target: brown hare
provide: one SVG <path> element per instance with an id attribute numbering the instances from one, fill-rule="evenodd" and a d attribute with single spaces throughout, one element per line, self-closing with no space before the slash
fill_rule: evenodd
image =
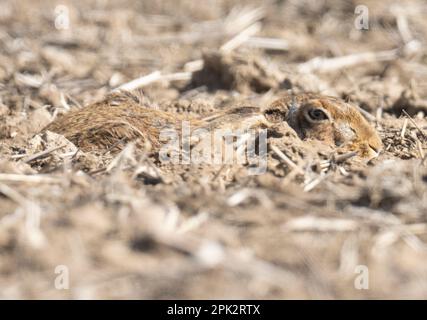
<path id="1" fill-rule="evenodd" d="M 351 151 L 357 151 L 359 156 L 365 158 L 373 158 L 377 156 L 382 149 L 382 142 L 375 129 L 370 124 L 354 106 L 337 98 L 329 96 L 324 96 L 312 93 L 303 93 L 305 94 L 294 95 L 288 94 L 273 103 L 263 112 L 268 121 L 273 122 L 286 121 L 297 133 L 301 139 L 311 139 L 320 140 L 330 145 L 338 147 L 342 150 Z"/>
<path id="2" fill-rule="evenodd" d="M 162 129 L 171 127 L 179 131 L 184 120 L 189 122 L 192 128 L 205 128 L 230 127 L 234 129 L 246 129 L 261 126 L 268 127 L 274 123 L 285 121 L 295 130 L 301 139 L 315 139 L 340 148 L 344 150 L 355 151 L 362 157 L 371 158 L 376 156 L 382 147 L 382 142 L 375 130 L 355 107 L 336 98 L 309 93 L 296 95 L 288 94 L 273 103 L 263 111 L 256 107 L 240 107 L 218 113 L 206 118 L 187 118 L 183 116 L 154 109 L 144 104 L 142 98 L 126 92 L 110 94 L 103 100 L 78 110 L 70 112 L 51 123 L 44 130 L 52 131 L 63 135 L 84 151 L 120 149 L 127 142 L 135 140 L 149 144 L 156 151 L 162 144 L 159 140 L 159 136 Z"/>

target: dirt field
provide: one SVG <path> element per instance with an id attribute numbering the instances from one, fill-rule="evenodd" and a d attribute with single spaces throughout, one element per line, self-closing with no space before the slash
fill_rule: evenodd
<path id="1" fill-rule="evenodd" d="M 293 1 L 171 0 L 149 1 L 24 1 L 0 0 L 0 298 L 39 299 L 100 299 L 239 298 L 243 299 L 326 298 L 427 298 L 427 52 L 427 5 L 423 0 L 401 1 Z M 384 150 L 377 159 L 367 162 L 356 157 L 338 161 L 334 149 L 308 141 L 302 141 L 284 125 L 280 135 L 269 137 L 268 166 L 264 175 L 249 175 L 246 165 L 165 165 L 129 145 L 121 152 L 83 152 L 63 137 L 54 134 L 36 135 L 54 118 L 98 100 L 122 85 L 133 88 L 151 107 L 190 116 L 204 116 L 239 105 L 266 106 L 288 89 L 296 93 L 311 91 L 340 97 L 360 106 L 383 138 Z M 282 151 L 296 167 L 282 160 L 271 148 L 272 144 Z M 368 20 L 359 20 L 365 9 L 369 10 Z"/>

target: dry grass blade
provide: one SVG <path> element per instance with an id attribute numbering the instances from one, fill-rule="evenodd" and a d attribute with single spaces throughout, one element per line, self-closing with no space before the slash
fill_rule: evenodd
<path id="1" fill-rule="evenodd" d="M 192 73 L 190 72 L 181 72 L 162 75 L 159 70 L 154 72 L 121 85 L 117 88 L 112 91 L 118 91 L 123 90 L 128 91 L 132 91 L 142 87 L 147 86 L 155 82 L 162 81 L 170 82 L 175 81 L 187 81 L 191 79 Z"/>
<path id="2" fill-rule="evenodd" d="M 245 41 L 244 44 L 246 46 L 257 48 L 271 50 L 284 51 L 288 51 L 289 49 L 289 44 L 287 40 L 276 38 L 255 37 L 251 37 Z"/>
<path id="3" fill-rule="evenodd" d="M 335 163 L 340 164 L 338 163 L 342 163 L 351 158 L 355 157 L 358 153 L 357 151 L 352 151 L 354 152 L 350 152 L 340 155 L 336 156 L 335 155 L 333 159 Z"/>
<path id="4" fill-rule="evenodd" d="M 192 72 L 179 72 L 175 73 L 167 74 L 161 76 L 160 80 L 169 82 L 172 81 L 185 81 L 190 80 L 192 76 Z"/>
<path id="5" fill-rule="evenodd" d="M 4 184 L 0 183 L 0 193 L 1 193 L 6 196 L 10 199 L 21 205 L 24 205 L 27 201 L 27 199 L 18 192 L 13 189 L 10 187 Z"/>
<path id="6" fill-rule="evenodd" d="M 309 192 L 312 190 L 323 181 L 327 178 L 328 175 L 326 174 L 322 174 L 316 178 L 305 183 L 304 188 L 304 192 Z"/>
<path id="7" fill-rule="evenodd" d="M 188 72 L 193 72 L 201 70 L 203 67 L 204 63 L 202 59 L 197 59 L 199 60 L 195 60 L 187 62 L 184 66 L 184 70 Z"/>
<path id="8" fill-rule="evenodd" d="M 397 59 L 399 55 L 399 52 L 396 48 L 391 50 L 376 52 L 371 52 L 359 53 L 343 56 L 331 58 L 327 58 L 317 57 L 299 65 L 298 66 L 298 71 L 302 73 L 308 73 L 316 71 L 325 72 L 339 70 L 343 68 L 363 64 L 376 62 L 381 61 L 389 61 Z"/>
<path id="9" fill-rule="evenodd" d="M 15 76 L 15 81 L 19 84 L 30 87 L 35 88 L 39 88 L 41 87 L 43 83 L 43 79 L 41 76 L 16 73 Z"/>
<path id="10" fill-rule="evenodd" d="M 119 90 L 131 91 L 136 89 L 150 84 L 154 82 L 159 80 L 161 78 L 161 74 L 160 71 L 154 71 L 154 72 L 131 81 L 121 85 L 113 91 L 121 91 Z"/>
<path id="11" fill-rule="evenodd" d="M 419 154 L 420 159 L 424 159 L 425 155 L 424 154 L 423 147 L 421 142 L 418 138 L 416 141 Z"/>
<path id="12" fill-rule="evenodd" d="M 417 124 L 413 119 L 406 111 L 407 110 L 402 110 L 402 111 L 409 120 L 418 130 L 424 138 L 427 138 L 427 136 L 424 132 Z"/>
<path id="13" fill-rule="evenodd" d="M 128 143 L 124 149 L 112 160 L 106 168 L 106 172 L 111 172 L 114 168 L 119 167 L 121 166 L 124 161 L 129 160 L 136 162 L 134 158 L 134 150 L 135 148 L 134 143 Z"/>
<path id="14" fill-rule="evenodd" d="M 292 169 L 299 173 L 300 174 L 304 175 L 305 174 L 303 170 L 297 165 L 288 157 L 280 150 L 274 145 L 270 145 L 271 150 L 282 160 Z"/>
<path id="15" fill-rule="evenodd" d="M 59 183 L 63 180 L 62 179 L 55 177 L 38 174 L 39 175 L 32 175 L 14 174 L 0 173 L 0 181 L 7 182 L 17 182 L 38 183 Z"/>
<path id="16" fill-rule="evenodd" d="M 257 22 L 242 31 L 237 35 L 236 36 L 225 43 L 220 47 L 220 50 L 224 52 L 229 52 L 235 49 L 240 46 L 244 43 L 252 36 L 259 32 L 261 29 L 261 23 Z"/>
<path id="17" fill-rule="evenodd" d="M 43 158 L 47 156 L 51 153 L 62 148 L 66 147 L 66 145 L 61 145 L 59 146 L 53 147 L 35 154 L 34 154 L 23 160 L 25 163 L 29 163 L 35 160 L 37 160 Z"/>
<path id="18" fill-rule="evenodd" d="M 401 37 L 402 37 L 403 42 L 406 43 L 410 42 L 413 38 L 412 34 L 410 30 L 408 20 L 405 11 L 404 7 L 397 5 L 395 5 L 390 8 L 390 10 L 394 16 L 395 15 L 396 20 L 397 28 Z"/>
<path id="19" fill-rule="evenodd" d="M 403 123 L 401 132 L 400 137 L 403 138 L 405 137 L 405 135 L 408 123 L 408 118 L 405 118 Z"/>
<path id="20" fill-rule="evenodd" d="M 254 8 L 244 8 L 236 7 L 231 10 L 224 23 L 225 28 L 228 32 L 233 34 L 240 33 L 244 29 L 258 21 L 262 19 L 265 15 L 265 11 L 262 7 Z"/>
<path id="21" fill-rule="evenodd" d="M 342 232 L 356 230 L 354 229 L 358 228 L 358 223 L 355 221 L 347 219 L 329 218 L 318 217 L 314 216 L 304 216 L 297 218 L 293 219 L 288 222 L 283 226 L 283 230 L 288 231 L 321 231 L 325 232 L 332 231 L 338 231 Z"/>

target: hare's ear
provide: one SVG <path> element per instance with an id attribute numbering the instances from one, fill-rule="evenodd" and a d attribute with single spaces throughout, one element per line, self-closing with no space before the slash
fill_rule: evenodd
<path id="1" fill-rule="evenodd" d="M 289 109 L 288 104 L 287 106 L 286 102 L 282 99 L 274 101 L 270 106 L 269 106 L 263 110 L 263 113 L 267 120 L 274 123 L 275 122 L 281 122 L 286 121 Z"/>

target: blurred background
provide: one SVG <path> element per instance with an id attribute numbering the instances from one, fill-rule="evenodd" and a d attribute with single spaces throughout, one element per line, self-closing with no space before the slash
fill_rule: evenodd
<path id="1" fill-rule="evenodd" d="M 427 33 L 427 3 L 422 0 L 392 1 L 285 0 L 265 1 L 210 0 L 106 1 L 0 0 L 0 298 L 133 298 L 274 298 L 427 298 L 427 173 L 426 169 L 427 55 L 425 49 Z M 110 165 L 112 156 L 79 152 L 65 140 L 47 141 L 35 135 L 55 117 L 98 100 L 117 88 L 141 91 L 154 108 L 183 114 L 204 115 L 248 102 L 263 107 L 286 90 L 301 92 L 310 91 L 337 96 L 359 105 L 380 132 L 386 151 L 369 165 L 349 162 L 330 167 L 329 175 L 322 175 L 317 168 L 331 164 L 329 153 L 311 152 L 306 145 L 285 136 L 278 145 L 289 158 L 307 171 L 300 177 L 270 153 L 268 174 L 249 177 L 236 168 L 164 168 L 143 157 L 127 153 Z M 30 159 L 26 157 L 55 147 L 64 142 L 69 149 Z"/>
<path id="2" fill-rule="evenodd" d="M 318 57 L 336 57 L 368 52 L 380 54 L 377 60 L 390 60 L 394 63 L 380 64 L 372 63 L 369 69 L 360 66 L 365 60 L 355 63 L 360 67 L 349 76 L 345 71 L 326 76 L 327 84 L 314 89 L 328 90 L 328 84 L 333 84 L 336 93 L 342 94 L 344 90 L 338 87 L 344 81 L 354 83 L 367 76 L 398 77 L 397 81 L 406 84 L 411 78 L 425 90 L 425 54 L 419 45 L 425 41 L 425 23 L 423 18 L 426 8 L 424 1 L 383 2 L 369 1 L 247 1 L 210 0 L 197 3 L 193 1 L 19 1 L 3 1 L 0 17 L 1 34 L 0 79 L 2 83 L 2 91 L 7 90 L 9 94 L 20 89 L 20 81 L 33 81 L 33 88 L 39 80 L 53 84 L 49 88 L 43 87 L 42 92 L 29 92 L 37 102 L 51 104 L 59 108 L 59 91 L 69 94 L 71 98 L 85 103 L 124 83 L 155 71 L 159 71 L 165 74 L 193 70 L 195 66 L 187 63 L 200 59 L 204 51 L 218 49 L 243 31 L 243 37 L 232 49 L 238 52 L 262 54 L 267 61 L 277 63 L 274 67 L 295 72 L 291 67 Z M 180 94 L 173 89 L 183 83 L 176 81 L 159 97 L 176 98 Z M 410 56 L 408 60 L 396 62 L 392 53 L 383 51 L 397 49 Z M 14 99 L 2 94 L 2 100 Z M 155 96 L 155 90 L 146 90 Z M 340 65 L 334 65 L 334 69 L 341 69 Z M 310 67 L 308 71 L 322 68 Z M 398 87 L 394 95 L 400 95 Z M 40 100 L 40 95 L 48 100 Z"/>

